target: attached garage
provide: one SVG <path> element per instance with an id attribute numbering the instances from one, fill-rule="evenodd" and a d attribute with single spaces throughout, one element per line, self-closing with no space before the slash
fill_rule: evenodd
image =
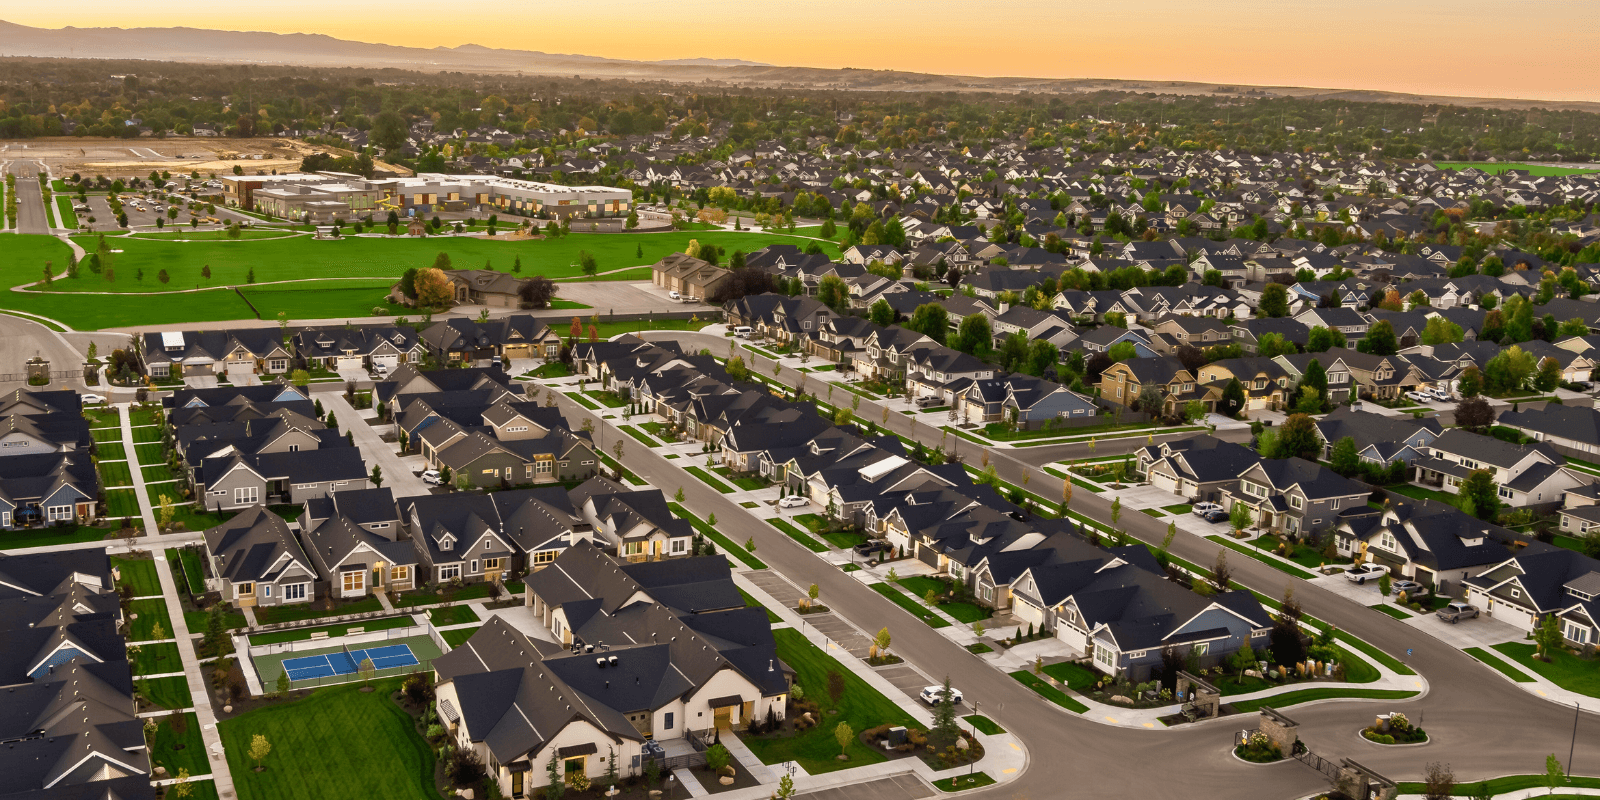
<path id="1" fill-rule="evenodd" d="M 1018 597 L 1013 606 L 1013 614 L 1023 622 L 1037 627 L 1043 625 L 1044 613 L 1042 609 Z"/>
<path id="2" fill-rule="evenodd" d="M 400 362 L 399 354 L 389 354 L 387 355 L 376 355 L 371 358 L 375 367 L 380 365 L 392 370 L 397 368 Z"/>
<path id="3" fill-rule="evenodd" d="M 1087 635 L 1071 626 L 1063 619 L 1058 619 L 1056 637 L 1078 652 L 1086 652 L 1087 642 Z"/>
<path id="4" fill-rule="evenodd" d="M 226 374 L 230 376 L 239 375 L 252 375 L 256 373 L 256 366 L 254 360 L 248 361 L 229 361 L 225 362 L 225 368 Z"/>
<path id="5" fill-rule="evenodd" d="M 361 356 L 338 356 L 335 361 L 335 370 L 340 372 L 351 371 L 359 371 L 364 369 L 364 358 Z"/>
<path id="6" fill-rule="evenodd" d="M 520 358 L 531 358 L 535 357 L 533 345 L 526 343 L 519 344 L 508 344 L 503 347 L 503 352 L 506 357 L 515 359 Z"/>
<path id="7" fill-rule="evenodd" d="M 185 364 L 183 367 L 183 377 L 204 377 L 214 375 L 212 362 L 202 364 Z"/>

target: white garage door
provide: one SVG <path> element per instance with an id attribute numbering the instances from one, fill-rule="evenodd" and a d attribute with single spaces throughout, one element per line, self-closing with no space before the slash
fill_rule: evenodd
<path id="1" fill-rule="evenodd" d="M 1073 649 L 1081 653 L 1086 651 L 1087 635 L 1075 629 L 1063 620 L 1058 620 L 1057 637 Z"/>
<path id="2" fill-rule="evenodd" d="M 374 366 L 381 365 L 388 367 L 392 370 L 398 366 L 400 357 L 396 354 L 389 355 L 381 355 L 373 357 Z"/>
<path id="3" fill-rule="evenodd" d="M 1014 614 L 1022 621 L 1031 625 L 1036 626 L 1042 625 L 1043 621 L 1043 610 L 1026 602 L 1019 601 L 1014 604 L 1013 609 Z"/>
<path id="4" fill-rule="evenodd" d="M 255 370 L 255 362 L 253 361 L 228 361 L 225 365 L 225 370 L 228 375 L 240 374 L 254 374 Z"/>
<path id="5" fill-rule="evenodd" d="M 337 371 L 358 371 L 363 369 L 363 357 L 357 356 L 340 356 L 337 360 Z"/>

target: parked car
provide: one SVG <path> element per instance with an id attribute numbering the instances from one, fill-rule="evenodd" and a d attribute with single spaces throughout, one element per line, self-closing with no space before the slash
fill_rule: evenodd
<path id="1" fill-rule="evenodd" d="M 80 400 L 83 405 L 87 405 L 103 403 L 105 402 L 105 397 L 92 393 L 85 393 L 80 396 Z"/>
<path id="2" fill-rule="evenodd" d="M 945 694 L 944 686 L 928 686 L 923 689 L 919 696 L 921 700 L 930 706 L 934 706 L 943 701 Z M 954 704 L 960 704 L 964 697 L 959 690 L 952 687 L 949 691 L 949 695 Z"/>
<path id="3" fill-rule="evenodd" d="M 792 508 L 805 506 L 809 504 L 809 499 L 803 496 L 797 495 L 791 495 L 781 498 L 778 502 L 778 507 L 783 508 Z"/>
<path id="4" fill-rule="evenodd" d="M 1370 580 L 1376 580 L 1381 576 L 1388 573 L 1388 569 L 1373 563 L 1351 565 L 1345 571 L 1345 578 L 1360 585 Z"/>
<path id="5" fill-rule="evenodd" d="M 1397 594 L 1404 593 L 1408 599 L 1419 597 L 1432 593 L 1429 588 L 1418 582 L 1411 580 L 1402 579 L 1393 581 L 1391 585 L 1393 591 Z"/>
<path id="6" fill-rule="evenodd" d="M 920 408 L 928 408 L 939 405 L 943 403 L 943 399 L 937 395 L 926 395 L 916 398 L 916 405 Z"/>
<path id="7" fill-rule="evenodd" d="M 748 326 L 736 326 L 733 330 L 736 337 L 747 339 L 751 337 L 752 329 Z"/>
<path id="8" fill-rule="evenodd" d="M 377 377 L 382 378 L 388 377 L 389 369 L 387 365 L 379 362 L 374 368 L 373 372 Z"/>
<path id="9" fill-rule="evenodd" d="M 1438 618 L 1453 624 L 1457 623 L 1462 619 L 1478 618 L 1480 612 L 1475 606 L 1462 602 L 1451 602 L 1436 613 Z"/>
<path id="10" fill-rule="evenodd" d="M 681 299 L 681 293 L 675 290 L 671 290 L 669 293 L 669 298 L 675 301 Z"/>
<path id="11" fill-rule="evenodd" d="M 1436 387 L 1430 391 L 1434 399 L 1441 401 L 1448 401 L 1452 399 L 1450 391 L 1444 388 Z"/>
<path id="12" fill-rule="evenodd" d="M 870 556 L 879 552 L 888 552 L 891 548 L 888 542 L 881 540 L 870 540 L 854 546 L 853 550 L 857 555 L 865 557 Z"/>
<path id="13" fill-rule="evenodd" d="M 1221 505 L 1213 502 L 1201 502 L 1193 505 L 1191 510 L 1195 515 L 1205 517 L 1209 512 L 1223 510 Z"/>
<path id="14" fill-rule="evenodd" d="M 1406 397 L 1416 402 L 1429 402 L 1435 399 L 1431 392 L 1415 391 L 1405 393 Z"/>
<path id="15" fill-rule="evenodd" d="M 442 485 L 443 481 L 439 471 L 432 469 L 427 469 L 420 476 L 424 483 L 435 485 Z"/>
<path id="16" fill-rule="evenodd" d="M 1219 508 L 1207 511 L 1199 516 L 1206 521 L 1215 523 L 1224 522 L 1229 519 L 1229 513 Z"/>

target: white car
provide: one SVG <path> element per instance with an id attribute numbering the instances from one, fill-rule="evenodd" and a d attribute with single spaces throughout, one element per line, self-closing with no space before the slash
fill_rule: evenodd
<path id="1" fill-rule="evenodd" d="M 1431 392 L 1413 391 L 1406 393 L 1406 397 L 1416 402 L 1428 402 L 1435 399 Z"/>
<path id="2" fill-rule="evenodd" d="M 673 290 L 669 292 L 669 298 L 675 301 L 682 299 L 680 292 Z"/>
<path id="3" fill-rule="evenodd" d="M 919 696 L 922 701 L 931 707 L 937 705 L 943 700 L 945 691 L 944 686 L 928 686 L 923 689 Z M 963 695 L 959 690 L 952 687 L 949 691 L 951 700 L 955 704 L 960 704 L 963 700 Z"/>
<path id="4" fill-rule="evenodd" d="M 105 398 L 97 394 L 91 393 L 87 393 L 80 395 L 80 400 L 83 405 L 87 405 L 103 403 L 105 402 Z"/>
<path id="5" fill-rule="evenodd" d="M 1367 580 L 1376 580 L 1389 571 L 1385 568 L 1372 562 L 1350 566 L 1345 571 L 1345 578 L 1362 586 Z"/>
<path id="6" fill-rule="evenodd" d="M 1198 516 L 1203 516 L 1212 511 L 1219 511 L 1224 510 L 1220 504 L 1209 502 L 1195 503 L 1191 508 L 1192 513 Z"/>
<path id="7" fill-rule="evenodd" d="M 809 505 L 809 501 L 807 497 L 796 495 L 790 495 L 781 498 L 778 502 L 778 507 L 783 508 L 791 508 Z"/>
<path id="8" fill-rule="evenodd" d="M 374 366 L 374 373 L 377 377 L 382 378 L 387 377 L 389 373 L 389 369 L 387 365 L 380 363 Z"/>
<path id="9" fill-rule="evenodd" d="M 442 485 L 443 482 L 439 470 L 429 469 L 423 472 L 420 476 L 424 483 L 435 485 Z"/>

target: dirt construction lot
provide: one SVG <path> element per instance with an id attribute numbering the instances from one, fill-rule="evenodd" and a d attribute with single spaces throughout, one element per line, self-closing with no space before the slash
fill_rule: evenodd
<path id="1" fill-rule="evenodd" d="M 42 139 L 0 142 L 0 159 L 25 159 L 43 162 L 57 179 L 75 173 L 112 177 L 145 176 L 152 170 L 178 171 L 225 174 L 240 166 L 247 174 L 296 171 L 306 154 L 329 150 L 294 140 L 265 138 L 239 139 L 203 137 L 185 138 L 110 140 L 89 138 L 58 137 Z"/>

